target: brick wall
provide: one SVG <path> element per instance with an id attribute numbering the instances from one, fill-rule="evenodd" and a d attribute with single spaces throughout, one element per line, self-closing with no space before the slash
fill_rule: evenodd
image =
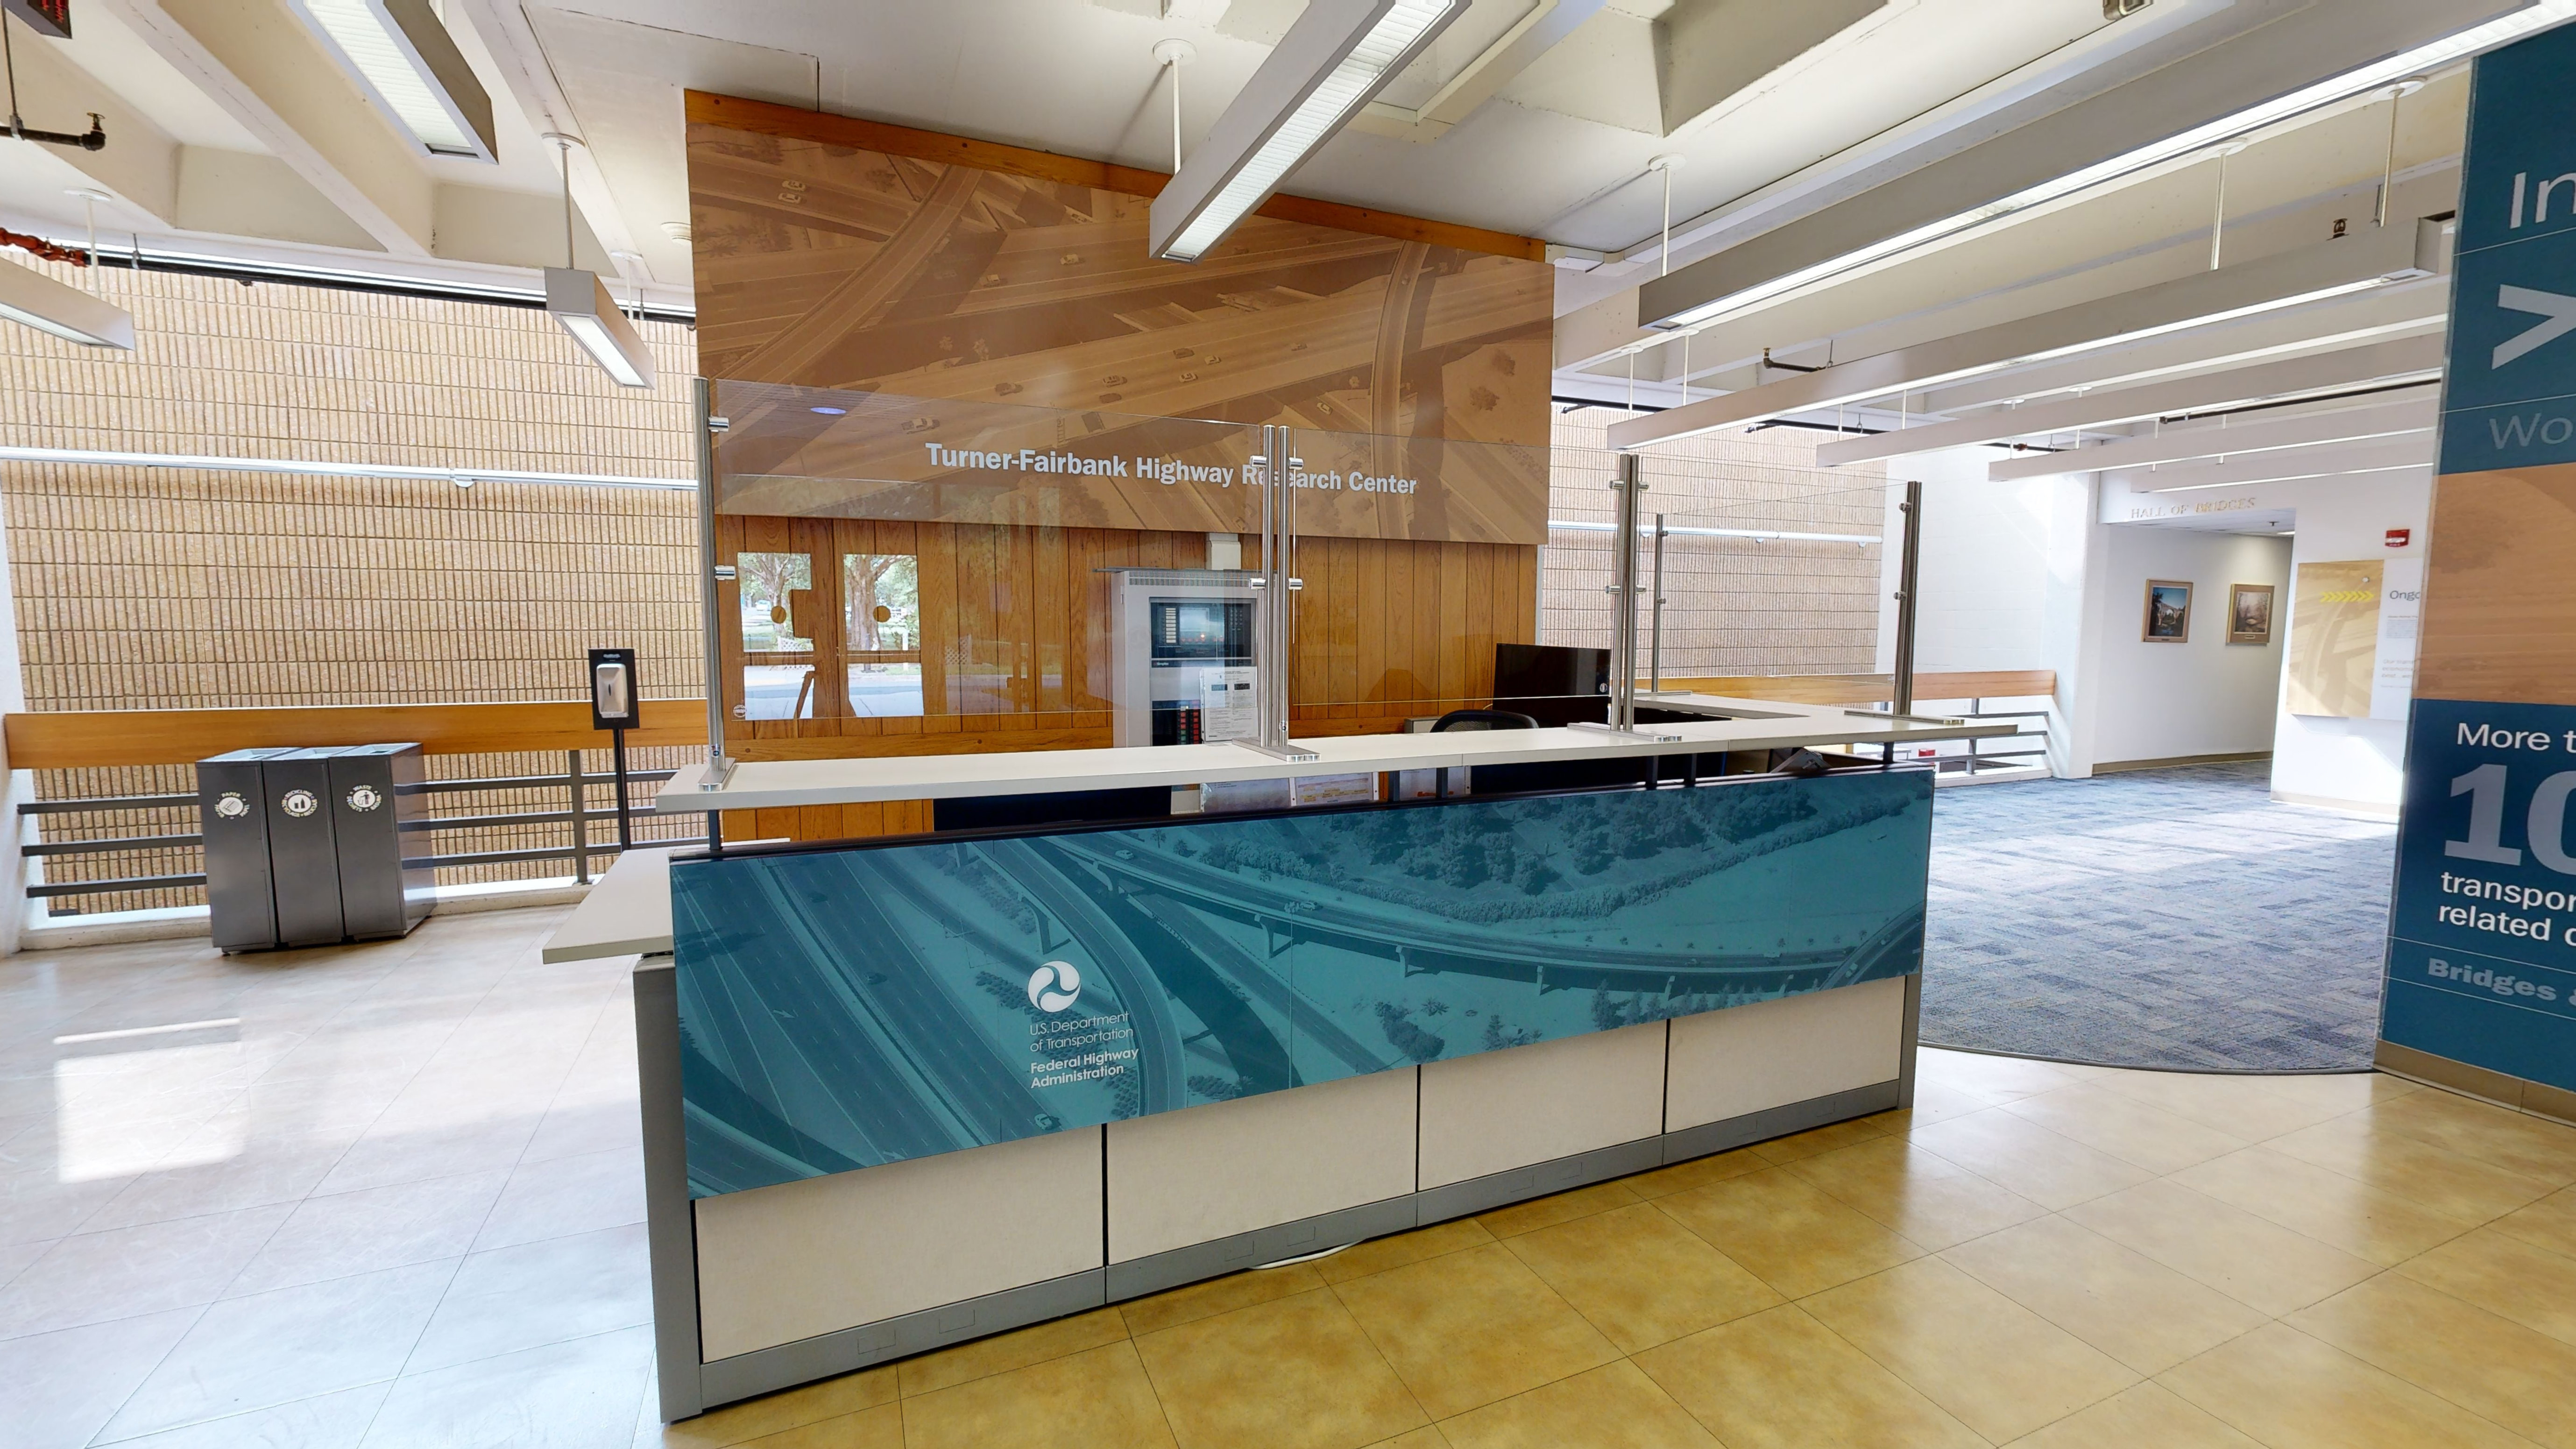
<path id="1" fill-rule="evenodd" d="M 598 644 L 637 647 L 648 698 L 700 693 L 694 494 L 679 490 L 431 481 L 10 462 L 0 468 L 28 708 L 46 710 L 581 698 L 583 650 Z M 139 347 L 131 354 L 81 348 L 22 327 L 0 327 L 0 440 L 43 447 L 685 478 L 693 471 L 688 428 L 694 340 L 683 325 L 643 323 L 660 379 L 649 393 L 615 387 L 544 312 L 471 303 L 98 268 L 100 293 L 136 313 Z M 183 792 L 194 788 L 187 767 L 43 772 L 43 798 Z M 54 856 L 44 863 L 52 881 L 128 879 L 193 871 L 193 851 Z M 48 841 L 193 830 L 193 809 L 44 818 Z M 439 833 L 441 854 L 501 851 L 567 842 L 561 824 Z M 441 756 L 432 773 L 452 778 L 566 774 L 565 756 Z M 563 791 L 437 796 L 442 814 L 565 808 Z M 160 890 L 58 900 L 54 914 L 195 903 L 200 891 Z M 456 867 L 450 882 L 565 875 L 567 860 Z M 673 766 L 686 751 L 637 751 L 638 768 Z M 72 286 L 93 280 L 82 268 L 32 264 Z M 602 750 L 586 752 L 585 769 L 607 769 Z"/>

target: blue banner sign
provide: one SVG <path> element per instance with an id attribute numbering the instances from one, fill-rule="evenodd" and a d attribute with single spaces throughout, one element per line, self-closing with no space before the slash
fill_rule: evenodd
<path id="1" fill-rule="evenodd" d="M 672 869 L 685 1128 L 691 1194 L 714 1195 L 1914 972 L 1920 965 L 1933 789 L 1927 770 L 1750 778 L 1691 787 L 1484 798 L 979 837 L 929 838 L 676 860 Z"/>
<path id="2" fill-rule="evenodd" d="M 2567 81 L 2576 71 L 2576 27 L 2559 27 L 2484 56 L 2476 62 L 2456 242 L 2451 338 L 2445 383 L 2440 472 L 2458 473 L 2576 462 L 2576 92 Z"/>
<path id="3" fill-rule="evenodd" d="M 2576 1091 L 2576 852 L 2571 851 L 2569 798 L 2576 793 L 2576 707 L 2418 700 L 2411 728 L 2381 1034 L 2389 1042 Z"/>

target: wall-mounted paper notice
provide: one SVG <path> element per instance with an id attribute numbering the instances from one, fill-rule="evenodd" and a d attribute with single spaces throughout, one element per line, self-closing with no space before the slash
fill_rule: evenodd
<path id="1" fill-rule="evenodd" d="M 2400 721 L 2407 720 L 2412 699 L 2420 616 L 2424 562 L 2420 559 L 2393 559 L 2385 561 L 2370 700 L 2369 718 Z"/>
<path id="2" fill-rule="evenodd" d="M 1256 679 L 1257 671 L 1253 666 L 1220 666 L 1200 670 L 1200 687 L 1203 694 L 1201 739 L 1210 742 L 1257 738 L 1259 734 Z"/>

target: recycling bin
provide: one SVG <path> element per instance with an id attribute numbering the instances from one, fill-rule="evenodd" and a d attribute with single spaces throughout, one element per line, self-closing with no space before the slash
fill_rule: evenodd
<path id="1" fill-rule="evenodd" d="M 342 746 L 287 750 L 262 761 L 278 944 L 289 947 L 336 944 L 345 938 L 338 851 L 331 808 L 330 762 Z"/>
<path id="2" fill-rule="evenodd" d="M 287 751 L 276 747 L 237 750 L 199 761 L 196 771 L 207 890 L 214 944 L 225 952 L 275 948 L 279 944 L 267 828 L 267 791 L 261 763 Z"/>
<path id="3" fill-rule="evenodd" d="M 429 859 L 430 837 L 416 827 L 425 817 L 425 759 L 416 743 L 389 743 L 346 748 L 328 760 L 331 811 L 343 927 L 347 937 L 360 940 L 403 936 L 431 912 L 434 902 L 434 881 Z"/>
<path id="4" fill-rule="evenodd" d="M 417 743 L 238 751 L 199 761 L 197 779 L 214 943 L 225 952 L 322 945 L 404 935 L 431 912 L 435 894 L 426 833 L 410 827 L 423 818 L 425 763 Z"/>

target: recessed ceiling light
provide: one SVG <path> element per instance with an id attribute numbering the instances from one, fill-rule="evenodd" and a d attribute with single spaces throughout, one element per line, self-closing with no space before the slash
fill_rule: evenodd
<path id="1" fill-rule="evenodd" d="M 828 416 L 841 416 L 846 415 L 847 410 L 843 408 L 824 406 L 810 407 L 809 411 L 816 414 Z"/>

